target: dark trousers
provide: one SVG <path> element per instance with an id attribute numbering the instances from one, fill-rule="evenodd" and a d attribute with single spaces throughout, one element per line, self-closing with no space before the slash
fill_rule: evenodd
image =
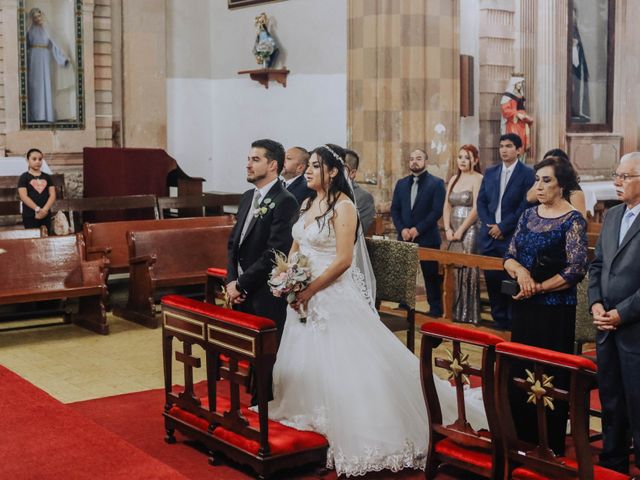
<path id="1" fill-rule="evenodd" d="M 511 329 L 512 307 L 512 300 L 510 296 L 501 293 L 501 285 L 502 281 L 510 278 L 505 271 L 491 270 L 485 270 L 484 273 L 488 295 L 491 307 L 492 318 L 496 322 L 497 326 L 507 330 Z"/>
<path id="2" fill-rule="evenodd" d="M 597 353 L 599 391 L 602 407 L 603 446 L 600 456 L 600 465 L 624 473 L 628 473 L 631 438 L 634 440 L 636 464 L 640 467 L 640 354 L 620 347 L 618 336 L 625 334 L 624 328 L 618 331 L 610 332 L 604 342 L 596 344 Z"/>
<path id="3" fill-rule="evenodd" d="M 443 315 L 442 292 L 442 279 L 439 273 L 439 266 L 438 262 L 432 261 L 420 261 L 426 289 L 427 300 L 429 305 L 429 312 L 434 316 L 439 317 Z"/>

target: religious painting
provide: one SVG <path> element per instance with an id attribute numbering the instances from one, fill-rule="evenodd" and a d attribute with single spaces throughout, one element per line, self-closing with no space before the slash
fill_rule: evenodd
<path id="1" fill-rule="evenodd" d="M 23 129 L 79 129 L 84 127 L 83 59 L 82 54 L 82 0 L 20 0 L 19 9 L 20 95 L 21 124 Z"/>
<path id="2" fill-rule="evenodd" d="M 582 132 L 611 131 L 612 123 L 612 115 L 614 40 L 615 17 L 613 0 L 569 0 L 568 56 L 567 125 L 569 131 Z"/>
<path id="3" fill-rule="evenodd" d="M 228 0 L 228 8 L 234 8 L 252 5 L 263 4 L 268 3 L 272 3 L 275 1 L 280 1 L 278 0 Z"/>

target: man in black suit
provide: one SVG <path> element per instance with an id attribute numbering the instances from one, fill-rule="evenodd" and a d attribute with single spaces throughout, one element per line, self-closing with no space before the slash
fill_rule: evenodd
<path id="1" fill-rule="evenodd" d="M 306 179 L 303 175 L 307 168 L 310 155 L 308 151 L 301 147 L 292 147 L 287 150 L 285 156 L 284 167 L 281 175 L 285 183 L 286 189 L 293 194 L 300 206 L 304 200 L 310 196 L 312 190 L 307 187 Z"/>
<path id="2" fill-rule="evenodd" d="M 616 192 L 623 204 L 615 206 L 607 212 L 595 250 L 595 257 L 590 267 L 588 296 L 594 323 L 598 330 L 596 337 L 599 391 L 602 407 L 603 447 L 600 457 L 600 465 L 627 474 L 629 470 L 630 441 L 633 437 L 636 464 L 640 469 L 640 269 L 637 262 L 640 257 L 640 167 L 640 152 L 634 152 L 623 156 L 613 176 Z"/>
<path id="3" fill-rule="evenodd" d="M 291 228 L 297 218 L 298 206 L 294 196 L 285 190 L 280 181 L 278 175 L 284 164 L 285 151 L 281 144 L 273 140 L 265 139 L 252 142 L 247 162 L 247 181 L 256 186 L 243 194 L 238 209 L 237 222 L 230 235 L 228 246 L 228 276 L 227 293 L 235 309 L 274 320 L 280 336 L 283 330 L 286 316 L 286 301 L 271 294 L 267 281 L 273 267 L 274 249 L 288 254 L 292 243 Z"/>
<path id="4" fill-rule="evenodd" d="M 398 240 L 418 243 L 419 247 L 440 248 L 441 239 L 437 221 L 442 217 L 446 192 L 445 185 L 443 180 L 428 173 L 426 167 L 427 153 L 420 148 L 410 153 L 409 168 L 412 174 L 399 180 L 395 187 L 391 207 L 391 213 L 393 221 L 398 233 Z M 441 286 L 442 281 L 438 271 L 438 262 L 430 261 L 422 261 L 421 266 L 426 287 L 427 299 L 430 309 L 427 315 L 434 317 L 441 317 L 443 313 Z"/>

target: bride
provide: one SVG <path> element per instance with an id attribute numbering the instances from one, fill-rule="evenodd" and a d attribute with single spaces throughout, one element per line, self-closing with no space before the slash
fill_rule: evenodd
<path id="1" fill-rule="evenodd" d="M 306 173 L 307 185 L 315 191 L 302 207 L 300 217 L 293 228 L 294 241 L 288 258 L 299 252 L 309 257 L 313 280 L 289 309 L 273 373 L 274 400 L 268 404 L 271 418 L 298 429 L 316 431 L 326 436 L 330 443 L 326 466 L 348 476 L 386 469 L 397 471 L 408 467 L 424 469 L 428 442 L 428 418 L 420 383 L 418 359 L 381 322 L 377 313 L 366 296 L 361 273 L 351 266 L 355 240 L 362 237 L 351 189 L 344 171 L 345 150 L 330 143 L 314 149 Z M 445 420 L 452 423 L 456 417 L 455 391 L 448 382 L 435 378 Z M 487 427 L 481 397 L 467 398 L 467 412 L 470 423 L 476 428 Z M 306 305 L 307 323 L 300 322 L 297 307 Z"/>

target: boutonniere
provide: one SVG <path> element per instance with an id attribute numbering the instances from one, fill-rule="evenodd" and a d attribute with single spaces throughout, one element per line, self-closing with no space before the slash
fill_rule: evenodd
<path id="1" fill-rule="evenodd" d="M 262 218 L 268 211 L 272 209 L 276 206 L 274 202 L 269 198 L 267 196 L 262 203 L 262 205 L 257 207 L 254 211 L 253 215 L 257 218 Z"/>

